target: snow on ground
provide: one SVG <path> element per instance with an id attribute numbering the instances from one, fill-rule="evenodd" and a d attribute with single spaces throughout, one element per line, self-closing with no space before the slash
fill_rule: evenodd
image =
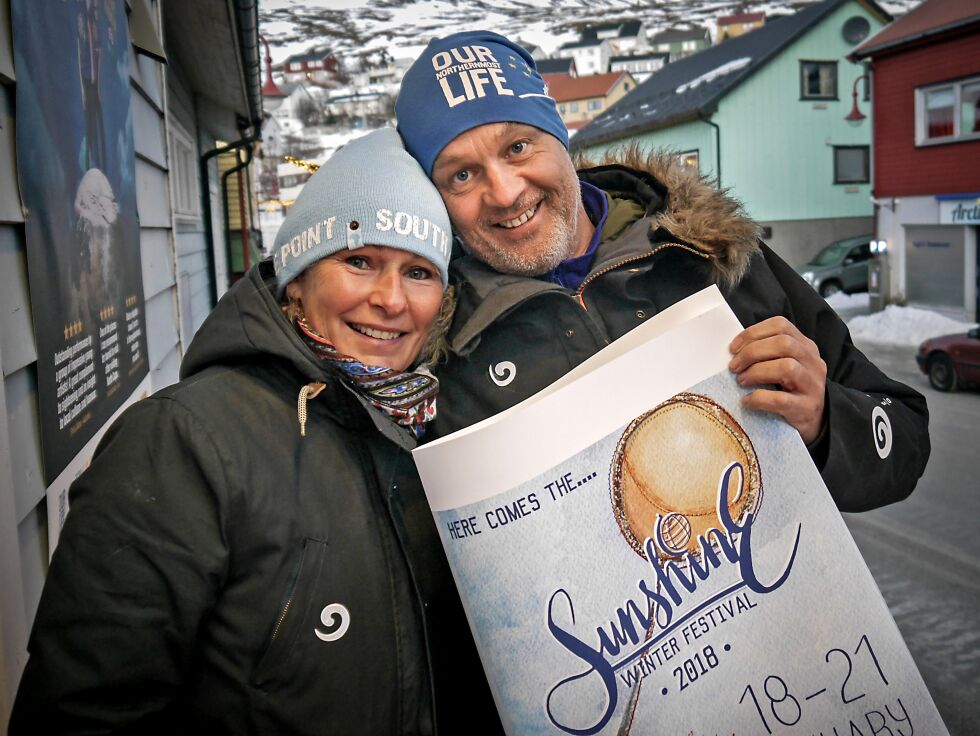
<path id="1" fill-rule="evenodd" d="M 869 308 L 869 294 L 865 292 L 848 295 L 843 292 L 839 292 L 826 299 L 827 303 L 836 311 L 839 313 L 845 310 L 864 308 Z"/>
<path id="2" fill-rule="evenodd" d="M 916 347 L 923 341 L 929 338 L 948 334 L 963 333 L 976 326 L 976 323 L 962 322 L 930 310 L 907 306 L 889 305 L 882 311 L 854 317 L 847 323 L 853 339 L 873 343 Z"/>

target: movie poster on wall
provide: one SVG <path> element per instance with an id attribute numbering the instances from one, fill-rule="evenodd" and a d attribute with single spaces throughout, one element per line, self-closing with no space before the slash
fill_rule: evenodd
<path id="1" fill-rule="evenodd" d="M 413 451 L 504 727 L 509 734 L 574 734 L 738 736 L 947 733 L 905 644 L 798 433 L 778 417 L 741 408 L 744 391 L 729 372 L 727 346 L 742 326 L 713 286 L 656 316 L 548 389 L 498 416 Z M 888 442 L 887 427 L 878 426 L 877 441 Z"/>
<path id="2" fill-rule="evenodd" d="M 45 482 L 50 484 L 138 386 L 148 371 L 137 213 L 127 17 L 124 0 L 73 0 L 54 2 L 12 0 L 12 15 L 17 91 L 16 136 L 19 183 L 25 211 L 28 272 L 37 348 L 37 369 Z"/>

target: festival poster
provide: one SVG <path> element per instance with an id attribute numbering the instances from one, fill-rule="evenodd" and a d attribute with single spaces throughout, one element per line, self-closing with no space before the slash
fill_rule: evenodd
<path id="1" fill-rule="evenodd" d="M 798 433 L 781 419 L 740 407 L 743 390 L 727 370 L 727 346 L 742 326 L 713 286 L 654 318 L 549 390 L 487 421 L 413 451 L 504 726 L 509 734 L 588 734 L 706 736 L 948 734 L 912 658 Z M 869 418 L 868 433 L 883 453 L 891 450 L 888 408 Z"/>
<path id="2" fill-rule="evenodd" d="M 37 372 L 45 483 L 50 485 L 138 386 L 148 371 L 136 196 L 127 17 L 124 0 L 59 0 L 55 2 L 12 0 L 12 17 L 17 86 L 16 134 L 18 173 L 25 212 L 28 272 L 38 357 Z"/>

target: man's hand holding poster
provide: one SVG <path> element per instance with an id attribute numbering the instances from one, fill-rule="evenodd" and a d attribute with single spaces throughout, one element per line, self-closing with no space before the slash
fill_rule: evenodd
<path id="1" fill-rule="evenodd" d="M 552 387 L 496 417 L 414 451 L 415 457 L 505 727 L 510 734 L 803 734 L 809 735 L 943 734 L 947 733 L 880 594 L 797 432 L 780 418 L 741 407 L 745 392 L 728 371 L 727 344 L 742 328 L 714 288 L 687 299 L 611 346 Z M 868 431 L 886 445 L 889 428 L 869 418 Z"/>

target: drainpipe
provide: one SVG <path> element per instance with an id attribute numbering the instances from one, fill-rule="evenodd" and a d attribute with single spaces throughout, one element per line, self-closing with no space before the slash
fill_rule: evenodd
<path id="1" fill-rule="evenodd" d="M 248 221 L 249 237 L 253 234 L 255 218 L 253 206 L 253 196 L 254 191 L 251 179 L 251 169 L 247 167 L 244 169 L 245 181 L 245 188 L 244 190 L 247 194 L 248 216 Z M 257 243 L 260 254 L 263 252 L 264 245 L 261 233 L 261 228 L 257 232 Z"/>
<path id="2" fill-rule="evenodd" d="M 716 184 L 719 189 L 722 188 L 721 165 L 720 134 L 720 127 L 708 118 L 704 117 L 702 113 L 699 112 L 698 117 L 701 121 L 711 126 L 715 129 L 716 155 Z"/>
<path id="3" fill-rule="evenodd" d="M 257 139 L 260 134 L 257 130 L 252 134 L 225 146 L 211 149 L 199 157 L 199 179 L 202 184 L 202 213 L 205 229 L 205 239 L 207 258 L 208 272 L 212 287 L 210 295 L 210 307 L 213 309 L 217 303 L 218 297 L 218 289 L 214 248 L 214 235 L 212 223 L 208 165 L 210 159 L 224 153 L 244 147 L 250 147 Z"/>
<path id="4" fill-rule="evenodd" d="M 248 240 L 252 223 L 245 221 L 244 195 L 242 178 L 240 172 L 252 162 L 252 146 L 246 146 L 245 151 L 245 159 L 229 169 L 223 174 L 221 183 L 225 229 L 225 243 L 226 257 L 230 267 L 232 261 L 230 245 L 230 223 L 227 182 L 232 174 L 238 174 L 239 216 L 242 227 L 242 242 L 244 271 L 249 270 L 250 262 L 248 251 Z"/>

